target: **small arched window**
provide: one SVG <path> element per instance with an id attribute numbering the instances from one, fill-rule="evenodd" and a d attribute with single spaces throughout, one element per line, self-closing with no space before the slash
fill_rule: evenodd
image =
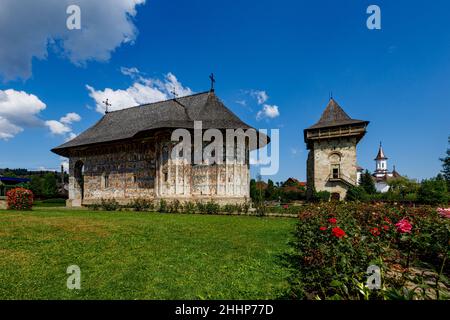
<path id="1" fill-rule="evenodd" d="M 107 173 L 103 173 L 102 178 L 102 187 L 105 189 L 109 188 L 110 184 L 109 179 L 109 174 Z"/>

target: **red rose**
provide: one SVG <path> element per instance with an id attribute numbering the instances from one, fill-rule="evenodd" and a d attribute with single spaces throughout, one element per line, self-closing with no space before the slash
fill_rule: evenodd
<path id="1" fill-rule="evenodd" d="M 320 226 L 320 230 L 323 231 L 327 230 L 327 227 L 322 226 L 321 228 Z"/>
<path id="2" fill-rule="evenodd" d="M 383 229 L 386 231 L 387 231 L 391 228 L 387 225 L 383 225 Z"/>
<path id="3" fill-rule="evenodd" d="M 371 228 L 370 231 L 371 232 L 373 236 L 378 236 L 380 235 L 380 231 L 379 228 L 375 227 L 373 228 Z"/>
<path id="4" fill-rule="evenodd" d="M 330 222 L 328 223 L 335 224 L 337 223 L 337 219 L 335 218 L 330 218 L 328 221 Z"/>
<path id="5" fill-rule="evenodd" d="M 346 235 L 345 231 L 338 227 L 334 227 L 333 229 L 332 227 L 332 232 L 333 236 L 338 237 L 336 238 L 341 238 Z"/>

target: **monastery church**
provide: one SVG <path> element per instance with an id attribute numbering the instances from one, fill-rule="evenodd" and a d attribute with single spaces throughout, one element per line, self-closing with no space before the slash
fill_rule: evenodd
<path id="1" fill-rule="evenodd" d="M 203 129 L 217 129 L 223 131 L 227 129 L 252 129 L 227 108 L 215 94 L 213 88 L 207 92 L 139 106 L 106 113 L 96 124 L 72 140 L 52 150 L 56 154 L 69 158 L 69 193 L 68 206 L 79 206 L 97 202 L 101 199 L 114 199 L 122 204 L 126 204 L 137 198 L 144 198 L 155 201 L 177 199 L 181 201 L 214 201 L 220 204 L 233 203 L 242 203 L 249 201 L 250 179 L 249 160 L 250 144 L 245 144 L 245 161 L 229 161 L 218 164 L 203 163 L 199 164 L 174 159 L 170 156 L 176 143 L 170 140 L 173 129 L 184 128 L 193 132 L 194 121 L 201 121 Z"/>

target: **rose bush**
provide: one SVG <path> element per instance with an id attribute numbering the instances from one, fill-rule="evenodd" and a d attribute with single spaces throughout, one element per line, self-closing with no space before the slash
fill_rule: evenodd
<path id="1" fill-rule="evenodd" d="M 433 274 L 436 286 L 441 286 L 428 296 L 429 291 L 422 288 L 428 297 L 441 298 L 448 294 L 449 283 L 446 277 L 450 276 L 448 264 L 450 237 L 450 222 L 441 211 L 429 206 L 407 207 L 399 205 L 352 203 L 327 203 L 325 204 L 305 205 L 299 214 L 299 219 L 291 245 L 291 249 L 284 257 L 283 262 L 291 273 L 289 278 L 290 288 L 288 298 L 354 299 L 367 298 L 379 299 L 404 297 L 404 289 L 422 286 L 430 281 L 419 280 L 415 273 L 418 268 Z M 382 290 L 369 290 L 365 287 L 367 268 L 372 265 L 376 265 L 382 269 L 383 286 Z"/>
<path id="2" fill-rule="evenodd" d="M 33 195 L 32 191 L 29 190 L 24 188 L 16 188 L 8 191 L 6 195 L 7 195 L 7 208 L 10 210 L 31 210 L 33 205 Z"/>

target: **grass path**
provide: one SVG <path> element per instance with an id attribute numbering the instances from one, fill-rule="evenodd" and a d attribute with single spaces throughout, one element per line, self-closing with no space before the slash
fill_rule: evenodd
<path id="1" fill-rule="evenodd" d="M 0 299 L 228 299 L 266 299 L 275 298 L 286 288 L 285 271 L 278 265 L 276 255 L 286 250 L 286 243 L 295 224 L 295 219 L 277 218 L 262 218 L 242 216 L 215 216 L 122 212 L 97 212 L 69 210 L 60 208 L 41 208 L 31 212 L 0 211 Z M 74 264 L 81 268 L 81 291 L 71 291 L 66 288 L 66 267 Z"/>

